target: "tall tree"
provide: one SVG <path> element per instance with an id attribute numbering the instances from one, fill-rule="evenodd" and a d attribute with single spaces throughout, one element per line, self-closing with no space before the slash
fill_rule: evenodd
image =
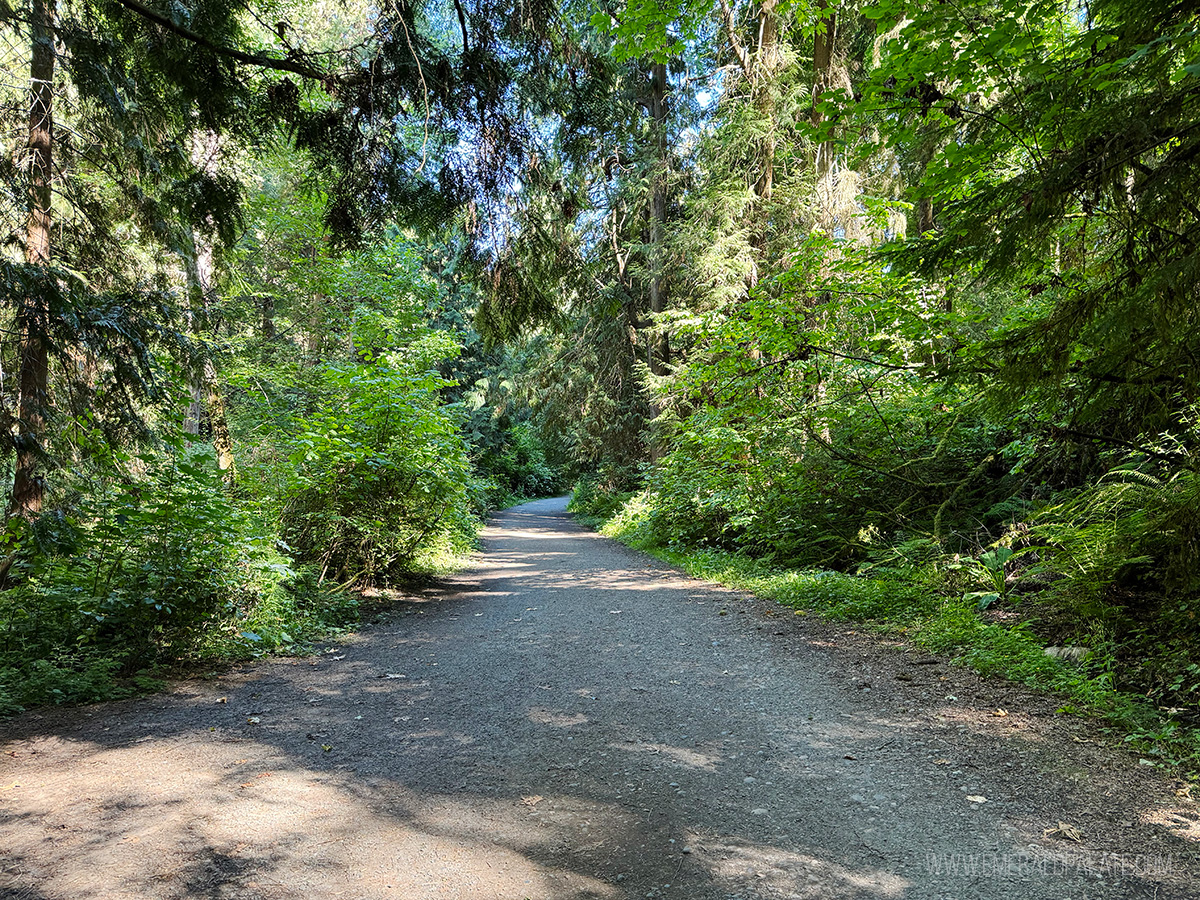
<path id="1" fill-rule="evenodd" d="M 259 25 L 266 13 L 244 5 L 202 0 L 161 9 L 156 2 L 80 0 L 59 9 L 43 0 L 27 0 L 28 9 L 0 8 L 0 24 L 29 48 L 28 165 L 22 177 L 10 172 L 18 195 L 29 199 L 23 224 L 25 263 L 17 282 L 29 288 L 11 300 L 21 331 L 17 457 L 11 512 L 34 517 L 43 503 L 44 480 L 38 466 L 54 454 L 46 440 L 53 389 L 51 358 L 82 346 L 77 316 L 83 307 L 98 308 L 96 286 L 116 283 L 148 300 L 148 274 L 179 283 L 181 295 L 206 296 L 202 273 L 208 235 L 227 245 L 237 231 L 240 197 L 238 182 L 180 153 L 198 135 L 222 133 L 255 142 L 279 127 L 309 153 L 330 191 L 326 214 L 334 244 L 351 247 L 397 214 L 418 225 L 437 225 L 466 203 L 484 207 L 506 189 L 525 154 L 530 122 L 518 109 L 526 94 L 516 81 L 556 54 L 552 6 L 479 2 L 458 4 L 461 44 L 446 42 L 438 10 L 407 2 L 385 5 L 349 43 L 331 48 L 284 23 L 275 31 Z M 156 245 L 185 261 L 182 274 L 132 258 Z M 154 366 L 148 344 L 141 351 L 107 359 L 100 370 L 123 371 L 130 359 Z M 72 135 L 65 153 L 55 143 L 54 119 L 65 101 Z M 130 398 L 148 383 L 150 369 L 143 368 L 107 397 Z M 61 246 L 52 253 L 50 216 L 56 205 L 63 212 L 53 232 Z M 101 192 L 126 198 L 124 210 L 100 201 Z M 109 344 L 144 327 L 109 329 Z M 524 27 L 513 31 L 497 26 L 513 14 Z M 485 227 L 478 234 L 481 247 L 490 246 Z M 118 257 L 101 260 L 110 247 L 119 249 Z M 149 328 L 175 327 L 161 318 Z M 130 268 L 113 265 L 123 253 Z M 176 329 L 179 347 L 190 342 Z"/>
<path id="2" fill-rule="evenodd" d="M 53 155 L 53 91 L 56 57 L 54 4 L 49 0 L 32 0 L 30 24 L 30 69 L 28 148 L 29 183 L 28 194 L 28 215 L 25 237 L 25 260 L 30 267 L 47 273 L 51 262 Z M 49 385 L 48 325 L 50 312 L 48 294 L 36 291 L 21 293 L 16 313 L 20 345 L 17 455 L 9 513 L 31 518 L 41 512 L 43 500 L 43 481 L 38 470 Z"/>

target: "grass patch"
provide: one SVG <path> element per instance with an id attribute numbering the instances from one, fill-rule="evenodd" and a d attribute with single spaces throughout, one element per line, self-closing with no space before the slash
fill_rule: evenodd
<path id="1" fill-rule="evenodd" d="M 693 576 L 732 587 L 830 621 L 853 623 L 905 638 L 916 647 L 950 657 L 954 663 L 968 666 L 985 677 L 1000 677 L 1063 697 L 1062 713 L 1095 716 L 1145 762 L 1161 768 L 1181 770 L 1194 778 L 1200 775 L 1200 728 L 1179 718 L 1179 711 L 1159 709 L 1140 696 L 1115 689 L 1115 653 L 1101 641 L 1081 663 L 1070 662 L 1046 655 L 1044 643 L 1026 621 L 1000 624 L 983 620 L 973 600 L 939 591 L 937 582 L 919 570 L 886 572 L 869 576 L 814 569 L 785 569 L 730 552 L 657 546 L 645 524 L 649 519 L 642 499 L 636 497 L 613 516 L 600 522 L 601 532 L 678 567 Z"/>

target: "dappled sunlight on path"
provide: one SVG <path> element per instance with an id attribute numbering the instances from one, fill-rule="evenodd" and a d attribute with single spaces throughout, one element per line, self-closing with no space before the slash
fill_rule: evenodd
<path id="1" fill-rule="evenodd" d="M 1187 897 L 1196 863 L 1175 840 L 1173 869 L 1098 878 L 1083 865 L 1057 872 L 984 873 L 941 860 L 1016 860 L 1032 846 L 1054 851 L 1041 831 L 1052 824 L 1029 785 L 1058 798 L 1060 816 L 1079 788 L 1046 772 L 1041 746 L 1019 728 L 1021 717 L 980 721 L 963 702 L 930 703 L 924 718 L 881 706 L 859 678 L 848 682 L 829 630 L 807 637 L 804 623 L 751 615 L 738 594 L 697 581 L 574 526 L 559 499 L 504 512 L 487 531 L 477 565 L 455 579 L 401 603 L 379 625 L 325 647 L 315 658 L 266 661 L 211 680 L 181 683 L 171 695 L 80 710 L 25 715 L 0 745 L 0 896 L 29 900 L 113 898 L 462 898 L 466 900 L 715 900 L 1065 897 L 1074 900 Z M 1138 840 L 1189 832 L 1191 819 L 1160 808 L 1147 811 Z M 902 691 L 938 689 L 915 678 Z"/>
<path id="2" fill-rule="evenodd" d="M 4 810 L 10 860 L 33 859 L 50 851 L 57 862 L 38 879 L 44 892 L 77 898 L 153 896 L 164 890 L 193 892 L 213 883 L 235 880 L 270 897 L 272 887 L 286 887 L 289 895 L 337 887 L 361 898 L 436 896 L 455 898 L 616 896 L 594 879 L 534 862 L 530 854 L 551 847 L 565 836 L 522 801 L 421 793 L 391 779 L 295 768 L 267 745 L 248 742 L 231 747 L 198 734 L 157 745 L 113 749 L 94 760 L 95 747 L 74 749 L 90 762 L 56 775 L 53 786 L 35 780 L 11 797 Z M 615 821 L 601 808 L 589 810 L 597 821 Z M 75 798 L 67 805 L 49 801 L 62 795 Z M 86 831 L 77 827 L 80 816 L 90 823 Z"/>

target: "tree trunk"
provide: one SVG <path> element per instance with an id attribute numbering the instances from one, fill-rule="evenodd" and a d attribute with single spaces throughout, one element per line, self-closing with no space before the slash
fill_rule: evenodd
<path id="1" fill-rule="evenodd" d="M 219 468 L 227 485 L 232 487 L 236 478 L 231 435 L 227 424 L 226 409 L 213 361 L 206 355 L 202 369 L 192 380 L 190 386 L 191 400 L 184 426 L 185 433 L 199 436 L 201 418 L 206 412 Z M 184 261 L 189 300 L 188 310 L 192 333 L 199 337 L 212 331 L 212 308 L 215 289 L 215 258 L 212 238 L 197 233 L 196 228 L 190 228 L 187 256 Z M 192 151 L 192 161 L 198 168 L 210 174 L 214 169 L 219 148 L 218 136 L 210 131 L 197 139 Z"/>
<path id="2" fill-rule="evenodd" d="M 923 196 L 919 198 L 917 205 L 918 233 L 921 236 L 934 230 L 934 215 L 932 199 L 928 196 Z"/>
<path id="3" fill-rule="evenodd" d="M 214 365 L 211 358 L 206 357 L 200 374 L 194 377 L 190 387 L 191 401 L 184 425 L 184 432 L 199 436 L 201 417 L 206 411 L 219 468 L 227 485 L 232 487 L 236 477 L 231 434 L 227 423 L 226 408 Z M 189 312 L 193 334 L 200 336 L 207 330 L 214 287 L 214 250 L 210 240 L 199 237 L 192 231 L 189 258 L 184 260 L 189 292 Z"/>
<path id="4" fill-rule="evenodd" d="M 232 436 L 228 426 L 225 403 L 212 359 L 206 359 L 204 372 L 207 391 L 208 414 L 211 423 L 213 444 L 222 478 L 227 486 L 232 488 L 236 481 L 236 469 L 234 461 Z"/>
<path id="5" fill-rule="evenodd" d="M 758 47 L 756 55 L 754 77 L 754 91 L 756 104 L 766 125 L 766 134 L 760 141 L 757 149 L 758 163 L 758 174 L 753 188 L 762 208 L 771 199 L 773 192 L 777 107 L 775 96 L 775 83 L 780 63 L 779 32 L 779 18 L 776 12 L 777 0 L 763 0 L 760 6 Z M 763 234 L 761 243 L 765 244 L 765 229 L 766 209 L 760 208 L 758 217 Z"/>
<path id="6" fill-rule="evenodd" d="M 834 50 L 836 38 L 837 20 L 836 11 L 831 11 L 822 20 L 814 35 L 814 50 L 813 123 L 818 126 L 823 120 L 823 116 L 816 106 L 824 92 L 834 86 Z M 816 145 L 815 171 L 819 208 L 819 226 L 831 231 L 838 226 L 838 214 L 834 180 L 835 176 L 834 156 L 837 149 L 833 140 L 825 140 Z M 821 7 L 827 9 L 827 3 L 822 0 Z"/>
<path id="7" fill-rule="evenodd" d="M 766 266 L 769 252 L 769 203 L 773 195 L 777 116 L 776 83 L 781 63 L 779 17 L 777 12 L 778 0 L 761 0 L 759 5 L 757 43 L 751 50 L 742 45 L 738 35 L 739 29 L 728 0 L 720 0 L 721 17 L 729 44 L 749 87 L 753 105 L 765 124 L 764 135 L 755 141 L 752 151 L 752 169 L 750 173 L 754 200 L 747 214 L 750 221 L 749 243 L 753 251 L 753 267 L 747 279 L 747 289 L 753 289 Z"/>
<path id="8" fill-rule="evenodd" d="M 198 246 L 195 232 L 188 226 L 186 249 L 184 265 L 188 296 L 187 318 L 189 329 L 193 335 L 200 335 L 202 328 L 203 310 L 206 304 L 205 291 L 206 285 L 200 273 L 200 260 L 202 252 Z M 200 434 L 203 415 L 203 392 L 202 377 L 193 372 L 189 377 L 189 400 L 188 409 L 183 422 L 183 430 L 185 434 L 198 438 Z"/>
<path id="9" fill-rule="evenodd" d="M 53 0 L 33 0 L 31 11 L 30 107 L 28 137 L 30 181 L 25 253 L 28 265 L 48 269 L 51 262 L 53 115 L 53 79 L 56 60 Z M 36 291 L 22 298 L 17 314 L 20 339 L 18 418 L 20 431 L 9 514 L 32 518 L 40 513 L 43 503 L 44 481 L 38 470 L 46 418 L 49 372 L 47 338 L 50 312 L 47 296 Z"/>
<path id="10" fill-rule="evenodd" d="M 666 310 L 665 254 L 664 250 L 667 192 L 668 157 L 667 152 L 667 72 L 665 63 L 657 63 L 651 66 L 650 88 L 650 109 L 655 135 L 655 169 L 652 181 L 650 204 L 651 209 L 650 238 L 651 249 L 650 308 L 653 315 Z M 669 357 L 669 335 L 656 324 L 650 343 L 648 363 L 652 374 L 659 376 L 666 374 Z"/>

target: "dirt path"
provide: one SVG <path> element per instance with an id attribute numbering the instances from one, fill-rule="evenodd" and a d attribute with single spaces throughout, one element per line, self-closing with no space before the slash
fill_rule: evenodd
<path id="1" fill-rule="evenodd" d="M 753 600 L 696 581 L 574 525 L 560 500 L 529 504 L 501 515 L 485 534 L 486 553 L 474 571 L 312 659 L 267 662 L 144 700 L 24 716 L 0 725 L 0 898 L 471 898 L 475 900 L 685 898 L 1196 898 L 1200 820 L 1192 804 L 1133 760 L 1097 745 L 1083 722 L 1053 715 L 1053 705 L 838 628 L 808 622 Z"/>

